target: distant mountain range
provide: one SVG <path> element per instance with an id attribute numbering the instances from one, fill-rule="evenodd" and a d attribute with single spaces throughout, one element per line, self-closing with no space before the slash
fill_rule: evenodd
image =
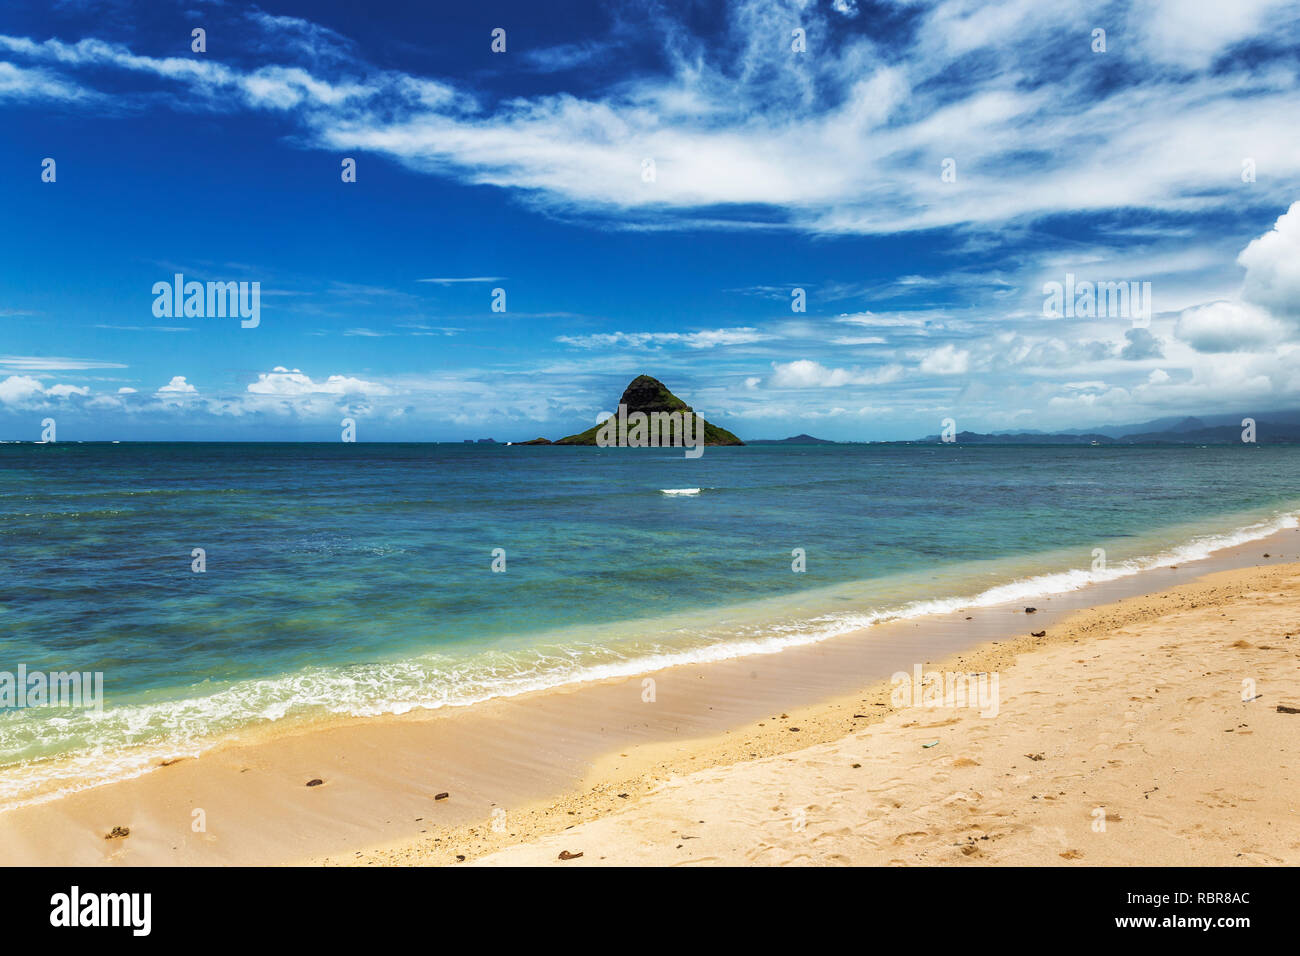
<path id="1" fill-rule="evenodd" d="M 781 445 L 786 444 L 809 445 L 831 445 L 840 443 L 834 441 L 816 438 L 806 434 L 799 435 L 777 440 L 770 439 L 764 440 L 751 440 L 746 444 L 759 445 Z"/>
<path id="2" fill-rule="evenodd" d="M 1241 442 L 1244 429 L 1242 420 L 1249 418 L 1255 421 L 1255 441 L 1262 444 L 1275 443 L 1300 443 L 1300 409 L 1256 415 L 1241 414 L 1224 414 L 1200 417 L 1171 417 L 1129 425 L 1111 425 L 1085 430 L 996 432 L 992 433 L 960 432 L 955 436 L 958 443 L 1019 444 L 1073 444 L 1092 445 L 1151 443 L 1184 444 L 1233 444 Z M 941 436 L 934 434 L 918 440 L 926 443 L 939 441 Z"/>

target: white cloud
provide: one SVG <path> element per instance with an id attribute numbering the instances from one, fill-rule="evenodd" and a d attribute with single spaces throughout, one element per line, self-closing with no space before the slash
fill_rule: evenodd
<path id="1" fill-rule="evenodd" d="M 890 365 L 868 370 L 856 369 L 828 368 L 813 360 L 797 360 L 786 363 L 772 362 L 773 373 L 769 382 L 772 388 L 827 388 L 854 385 L 870 386 L 884 384 L 897 380 L 902 374 L 902 366 Z"/>
<path id="2" fill-rule="evenodd" d="M 297 369 L 291 371 L 281 366 L 276 366 L 271 373 L 259 373 L 258 380 L 246 386 L 249 394 L 285 397 L 324 395 L 342 396 L 346 395 L 375 396 L 388 395 L 392 390 L 381 384 L 343 375 L 332 375 L 319 383 Z"/>
<path id="3" fill-rule="evenodd" d="M 1242 293 L 1243 298 L 1279 316 L 1289 317 L 1300 322 L 1300 202 L 1295 202 L 1276 222 L 1272 230 L 1250 242 L 1238 257 L 1238 262 L 1247 270 Z"/>
<path id="4" fill-rule="evenodd" d="M 83 397 L 89 394 L 89 387 L 61 384 L 45 387 L 38 378 L 25 375 L 11 375 L 0 382 L 0 403 L 17 407 L 38 407 L 50 404 L 52 400 L 66 399 L 75 396 Z"/>
<path id="5" fill-rule="evenodd" d="M 1133 11 L 1112 12 L 1108 53 L 1091 55 L 1086 48 L 1095 13 L 1079 0 L 943 0 L 913 3 L 914 29 L 892 33 L 888 52 L 869 35 L 839 32 L 835 44 L 825 40 L 856 7 L 852 0 L 792 9 L 780 0 L 746 0 L 730 9 L 726 33 L 707 42 L 660 9 L 648 34 L 663 36 L 666 70 L 637 72 L 583 95 L 549 92 L 483 104 L 470 88 L 373 67 L 340 38 L 295 18 L 261 18 L 263 28 L 329 51 L 305 66 L 267 63 L 250 72 L 209 59 L 145 56 L 93 38 L 73 44 L 0 36 L 0 50 L 63 70 L 113 68 L 159 78 L 187 108 L 230 109 L 231 105 L 287 113 L 321 149 L 380 152 L 420 171 L 510 189 L 526 201 L 558 214 L 586 213 L 630 226 L 774 224 L 747 211 L 760 205 L 779 213 L 777 223 L 816 233 L 884 233 L 967 224 L 997 225 L 1067 212 L 1137 208 L 1175 213 L 1275 202 L 1300 170 L 1300 158 L 1284 118 L 1300 112 L 1295 72 L 1280 68 L 1210 68 L 1215 56 L 1245 39 L 1283 49 L 1300 34 L 1295 18 L 1280 18 L 1280 0 L 1149 0 Z M 793 18 L 805 26 L 815 47 L 806 56 L 773 55 Z M 1237 180 L 1244 145 L 1266 175 L 1247 188 Z M 957 161 L 957 181 L 942 182 L 939 162 L 950 156 Z M 640 177 L 645 157 L 657 164 L 653 183 Z M 954 69 L 968 53 L 983 59 L 976 69 Z M 1096 81 L 1102 68 L 1118 81 L 1102 89 Z M 1125 156 L 1124 176 L 1114 175 L 1112 158 Z M 1182 70 L 1151 70 L 1152 57 Z"/>
<path id="6" fill-rule="evenodd" d="M 55 371 L 105 369 L 123 369 L 129 367 L 123 364 L 93 360 L 46 356 L 28 356 L 2 355 L 0 359 L 0 368 L 30 371 Z"/>
<path id="7" fill-rule="evenodd" d="M 1293 339 L 1300 330 L 1300 202 L 1296 202 L 1278 218 L 1270 231 L 1252 240 L 1237 257 L 1237 262 L 1246 269 L 1240 299 L 1216 301 L 1184 310 L 1175 325 L 1176 336 L 1197 351 L 1204 353 L 1248 352 L 1274 348 L 1280 343 Z"/>
<path id="8" fill-rule="evenodd" d="M 1221 301 L 1183 311 L 1176 325 L 1176 335 L 1199 352 L 1218 353 L 1256 350 L 1285 339 L 1286 329 L 1266 311 L 1245 303 Z"/>
<path id="9" fill-rule="evenodd" d="M 1286 16 L 1291 0 L 1236 0 L 1226 3 L 1215 0 L 1136 0 L 1127 19 L 1136 27 L 1134 34 L 1141 39 L 1144 49 L 1162 61 L 1193 69 L 1205 68 L 1224 50 L 1266 28 L 1277 15 Z"/>
<path id="10" fill-rule="evenodd" d="M 930 351 L 924 355 L 920 362 L 919 367 L 923 373 L 942 375 L 964 374 L 968 371 L 970 363 L 970 352 L 964 349 L 960 349 L 951 344 L 947 344 Z"/>
<path id="11" fill-rule="evenodd" d="M 627 332 L 597 333 L 579 336 L 558 336 L 556 341 L 578 348 L 589 349 L 599 349 L 623 347 L 634 348 L 657 348 L 667 345 L 680 345 L 694 349 L 707 349 L 716 347 L 754 343 L 770 339 L 772 335 L 751 327 L 739 327 L 696 331 L 689 333 L 661 332 Z"/>
<path id="12" fill-rule="evenodd" d="M 8 98 L 19 99 L 38 99 L 71 101 L 91 98 L 90 94 L 79 88 L 74 84 L 40 69 L 26 69 L 7 62 L 0 62 L 0 99 Z"/>
<path id="13" fill-rule="evenodd" d="M 0 382 L 0 401 L 10 405 L 25 402 L 33 397 L 43 395 L 45 390 L 38 379 L 28 376 L 10 376 Z"/>
<path id="14" fill-rule="evenodd" d="M 173 376 L 168 383 L 158 389 L 158 394 L 175 395 L 184 395 L 197 394 L 197 388 L 193 385 L 188 383 L 185 376 Z"/>
<path id="15" fill-rule="evenodd" d="M 75 386 L 64 384 L 60 384 L 49 387 L 45 391 L 46 395 L 56 398 L 65 398 L 73 395 L 82 396 L 86 396 L 90 394 L 90 388 L 83 386 Z"/>

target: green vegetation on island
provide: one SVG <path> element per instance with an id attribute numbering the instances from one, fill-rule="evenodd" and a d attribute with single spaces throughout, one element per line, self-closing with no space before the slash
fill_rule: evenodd
<path id="1" fill-rule="evenodd" d="M 628 385 L 618 404 L 625 406 L 628 415 L 641 413 L 647 416 L 681 414 L 684 418 L 687 414 L 694 415 L 693 409 L 670 391 L 659 380 L 647 375 L 640 375 Z M 745 444 L 732 433 L 705 420 L 703 428 L 704 446 L 740 445 Z M 559 445 L 596 445 L 598 434 L 602 426 L 598 424 L 580 433 L 560 439 L 553 444 Z M 661 447 L 681 447 L 685 444 L 679 435 L 661 437 Z"/>

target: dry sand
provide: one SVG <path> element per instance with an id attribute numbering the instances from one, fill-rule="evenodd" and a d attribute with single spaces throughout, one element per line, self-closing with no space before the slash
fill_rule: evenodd
<path id="1" fill-rule="evenodd" d="M 574 686 L 442 712 L 351 720 L 243 735 L 149 774 L 0 814 L 0 864 L 438 864 L 919 863 L 1144 864 L 1289 863 L 1300 861 L 1300 790 L 1296 786 L 1300 715 L 1277 712 L 1278 703 L 1300 705 L 1300 564 L 1251 565 L 1267 550 L 1275 562 L 1300 534 L 1292 532 L 1194 566 L 1158 571 L 1043 602 L 1033 617 L 1005 606 L 888 625 L 782 653 L 660 671 L 656 702 L 644 703 L 640 677 Z M 997 673 L 999 713 L 984 718 L 976 708 L 894 708 L 887 676 L 916 663 L 929 670 Z M 1256 700 L 1242 701 L 1243 680 L 1254 680 Z M 1195 577 L 1228 561 L 1239 568 Z M 1186 582 L 1156 594 L 1133 596 L 1178 581 Z M 116 825 L 131 835 L 105 840 Z M 561 863 L 562 850 L 584 855 Z"/>
<path id="2" fill-rule="evenodd" d="M 717 865 L 777 864 L 1166 865 L 1296 864 L 1300 859 L 1300 715 L 1279 711 L 1279 704 L 1300 710 L 1300 564 L 1214 574 L 1194 584 L 1077 613 L 1045 636 L 985 646 L 946 663 L 960 671 L 998 672 L 1000 713 L 990 718 L 971 708 L 891 708 L 888 687 L 822 707 L 779 715 L 726 739 L 644 748 L 601 762 L 578 795 L 508 823 L 504 835 L 481 827 L 364 855 L 355 862 L 446 863 L 450 848 L 484 865 Z M 823 741 L 791 751 L 790 739 Z"/>

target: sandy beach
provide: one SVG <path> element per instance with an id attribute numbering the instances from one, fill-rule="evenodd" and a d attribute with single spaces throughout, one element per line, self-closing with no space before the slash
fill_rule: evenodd
<path id="1" fill-rule="evenodd" d="M 1290 564 L 1300 532 L 1288 531 L 1187 566 L 1161 569 L 1043 600 L 1033 614 L 1009 605 L 886 624 L 807 647 L 662 671 L 652 676 L 576 685 L 459 708 L 242 734 L 136 777 L 0 813 L 0 864 L 360 865 L 993 864 L 1280 864 L 1300 861 L 1300 803 L 1297 792 L 1300 710 L 1300 564 Z M 973 674 L 997 695 L 971 706 L 924 706 L 924 696 L 899 702 L 891 674 Z"/>
<path id="2" fill-rule="evenodd" d="M 843 734 L 835 740 L 795 750 L 679 775 L 669 771 L 681 761 L 650 759 L 643 781 L 669 776 L 635 805 L 564 830 L 491 851 L 475 861 L 484 865 L 1062 865 L 1294 865 L 1300 861 L 1300 564 L 1265 571 L 1220 573 L 1194 585 L 1077 614 L 1051 635 L 983 649 L 947 663 L 958 668 L 1000 670 L 1001 710 L 993 719 L 972 708 L 894 709 L 864 729 L 840 709 L 781 715 L 775 727 Z M 879 691 L 860 700 L 858 709 L 880 712 L 887 695 Z M 599 771 L 590 781 L 595 794 L 603 784 Z M 620 769 L 612 763 L 601 769 L 607 778 Z"/>

